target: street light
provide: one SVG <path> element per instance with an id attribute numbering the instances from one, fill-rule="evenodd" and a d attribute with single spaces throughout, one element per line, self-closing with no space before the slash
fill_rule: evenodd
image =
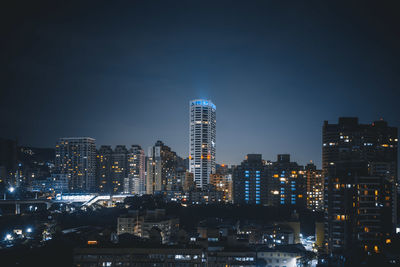
<path id="1" fill-rule="evenodd" d="M 11 234 L 6 234 L 5 239 L 5 241 L 9 241 L 13 239 Z"/>
<path id="2" fill-rule="evenodd" d="M 6 200 L 6 198 L 7 192 L 8 190 L 9 193 L 14 193 L 15 189 L 13 186 L 11 186 L 7 189 L 7 191 L 6 191 L 4 191 L 4 200 Z"/>

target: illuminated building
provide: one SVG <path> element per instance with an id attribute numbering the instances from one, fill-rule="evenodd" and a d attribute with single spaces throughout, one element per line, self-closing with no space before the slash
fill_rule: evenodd
<path id="1" fill-rule="evenodd" d="M 194 180 L 193 173 L 186 171 L 184 175 L 186 175 L 181 179 L 184 179 L 183 186 L 183 191 L 187 192 L 188 191 L 194 188 L 195 186 Z"/>
<path id="2" fill-rule="evenodd" d="M 216 191 L 222 191 L 223 193 L 223 200 L 226 202 L 232 202 L 232 189 L 233 185 L 232 180 L 232 175 L 230 174 L 223 174 L 217 173 L 215 174 L 211 174 L 210 177 L 210 184 L 214 186 Z"/>
<path id="3" fill-rule="evenodd" d="M 189 202 L 193 204 L 205 204 L 216 203 L 220 203 L 224 201 L 224 192 L 216 190 L 216 189 L 213 185 L 209 184 L 210 185 L 206 185 L 201 188 L 196 188 L 190 191 L 189 194 Z"/>
<path id="4" fill-rule="evenodd" d="M 296 247 L 290 246 L 286 246 L 282 245 L 277 247 L 273 249 L 263 249 L 257 252 L 257 259 L 266 263 L 264 266 L 293 267 L 302 266 L 298 264 L 298 259 L 303 258 L 304 252 L 300 249 Z"/>
<path id="5" fill-rule="evenodd" d="M 301 259 L 306 258 L 306 252 L 296 245 L 283 245 L 273 248 L 269 248 L 265 246 L 257 247 L 256 249 L 243 247 L 208 250 L 201 247 L 189 247 L 180 245 L 168 246 L 161 246 L 157 244 L 150 245 L 145 242 L 146 246 L 141 243 L 134 243 L 129 247 L 114 247 L 92 246 L 74 249 L 73 256 L 74 266 L 173 266 L 203 267 L 210 266 L 265 266 L 294 267 L 298 266 Z M 93 244 L 98 244 L 94 241 Z"/>
<path id="6" fill-rule="evenodd" d="M 111 188 L 113 193 L 119 192 L 123 192 L 124 190 L 124 184 L 126 180 L 127 177 L 128 179 L 128 151 L 124 145 L 117 145 L 114 150 L 112 154 L 111 177 Z"/>
<path id="7" fill-rule="evenodd" d="M 295 162 L 290 162 L 290 154 L 279 154 L 277 157 L 277 161 L 272 163 L 268 167 L 269 172 L 268 179 L 268 204 L 272 206 L 286 205 L 290 205 L 305 206 L 306 198 L 305 184 L 303 167 L 299 165 Z"/>
<path id="8" fill-rule="evenodd" d="M 51 177 L 49 177 L 44 180 L 33 180 L 30 187 L 28 187 L 29 191 L 33 192 L 54 193 L 65 193 L 69 191 L 68 186 L 69 177 L 68 174 L 51 174 Z"/>
<path id="9" fill-rule="evenodd" d="M 144 247 L 142 244 L 135 247 L 125 248 L 108 248 L 98 247 L 78 248 L 74 250 L 74 266 L 157 266 L 190 266 L 205 267 L 209 265 L 206 262 L 206 256 L 202 248 L 191 248 L 172 246 L 174 247 L 162 246 L 156 248 L 157 244 L 153 247 Z"/>
<path id="10" fill-rule="evenodd" d="M 128 172 L 128 176 L 124 185 L 124 193 L 137 194 L 141 195 L 146 193 L 145 188 L 146 183 L 145 174 L 145 155 L 143 149 L 138 145 L 132 145 L 132 146 L 128 153 L 127 164 Z"/>
<path id="11" fill-rule="evenodd" d="M 118 217 L 117 228 L 117 234 L 119 235 L 127 233 L 143 238 L 150 239 L 151 231 L 154 230 L 159 231 L 161 235 L 161 243 L 165 244 L 169 242 L 172 235 L 176 234 L 179 229 L 179 218 L 171 218 L 167 217 L 165 213 L 165 209 L 156 209 L 154 210 L 146 210 L 144 214 L 139 214 L 139 211 L 135 210 L 132 213 Z"/>
<path id="12" fill-rule="evenodd" d="M 325 214 L 325 238 L 329 252 L 345 253 L 357 245 L 371 252 L 378 252 L 381 248 L 379 241 L 387 234 L 393 233 L 396 221 L 397 148 L 397 128 L 388 126 L 386 122 L 382 120 L 369 124 L 359 124 L 357 118 L 339 118 L 338 124 L 330 124 L 325 120 L 323 127 L 323 171 L 325 178 L 324 192 Z"/>
<path id="13" fill-rule="evenodd" d="M 225 164 L 216 164 L 216 173 L 219 174 L 232 174 L 232 169 L 227 166 L 229 165 Z"/>
<path id="14" fill-rule="evenodd" d="M 71 138 L 60 138 L 56 146 L 55 153 L 56 151 L 55 166 L 55 173 L 60 174 L 69 174 L 69 192 L 91 192 L 95 191 L 95 181 L 96 159 L 96 150 L 95 139 L 87 137 L 73 137 Z"/>
<path id="15" fill-rule="evenodd" d="M 239 165 L 234 168 L 233 173 L 233 197 L 234 203 L 263 204 L 267 204 L 267 174 L 262 156 L 261 154 L 248 154 L 243 162 Z"/>
<path id="16" fill-rule="evenodd" d="M 176 185 L 177 181 L 176 171 L 180 161 L 182 161 L 171 148 L 167 146 L 161 141 L 157 141 L 155 145 L 149 148 L 148 155 L 147 167 L 146 188 L 147 194 L 163 193 L 168 190 L 173 190 L 175 189 L 174 185 Z"/>
<path id="17" fill-rule="evenodd" d="M 96 166 L 96 174 L 98 187 L 98 191 L 102 193 L 111 193 L 112 186 L 111 177 L 112 155 L 113 152 L 111 146 L 106 146 L 104 145 L 100 147 L 101 148 L 97 151 Z"/>
<path id="18" fill-rule="evenodd" d="M 190 123 L 189 146 L 190 144 L 189 153 L 189 171 L 194 174 L 194 180 L 197 187 L 201 188 L 209 183 L 210 174 L 215 173 L 216 167 L 215 159 L 216 153 L 216 106 L 209 100 L 196 99 L 196 100 L 190 101 Z"/>
<path id="19" fill-rule="evenodd" d="M 317 170 L 315 165 L 312 163 L 310 163 L 305 166 L 304 175 L 306 179 L 307 204 L 307 208 L 313 211 L 319 211 L 323 209 L 323 186 L 324 182 L 322 174 L 322 170 Z"/>

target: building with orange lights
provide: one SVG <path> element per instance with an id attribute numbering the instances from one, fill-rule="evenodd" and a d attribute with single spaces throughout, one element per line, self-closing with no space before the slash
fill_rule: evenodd
<path id="1" fill-rule="evenodd" d="M 223 200 L 226 202 L 232 202 L 232 186 L 233 188 L 232 179 L 232 175 L 230 174 L 223 174 L 217 173 L 215 174 L 211 174 L 210 177 L 210 184 L 214 186 L 216 191 L 222 191 L 223 193 Z"/>
<path id="2" fill-rule="evenodd" d="M 306 201 L 306 196 L 304 172 L 303 167 L 294 162 L 290 161 L 290 154 L 279 154 L 277 157 L 277 161 L 268 165 L 268 205 L 273 206 L 287 205 L 305 207 Z"/>
<path id="3" fill-rule="evenodd" d="M 339 118 L 338 124 L 330 124 L 325 120 L 323 127 L 323 143 L 322 147 L 324 180 L 325 226 L 325 238 L 328 251 L 335 253 L 346 253 L 356 246 L 362 247 L 366 251 L 373 253 L 379 252 L 386 237 L 395 231 L 397 213 L 396 206 L 397 160 L 397 148 L 398 136 L 396 127 L 390 127 L 384 120 L 376 121 L 371 124 L 359 124 L 358 118 Z"/>
<path id="4" fill-rule="evenodd" d="M 197 188 L 202 188 L 210 183 L 210 174 L 216 173 L 216 165 L 215 161 L 216 151 L 216 107 L 210 100 L 198 99 L 196 100 L 190 101 L 190 111 L 189 156 L 189 170 L 194 176 L 195 184 Z"/>
<path id="5" fill-rule="evenodd" d="M 307 208 L 313 211 L 319 211 L 323 210 L 323 188 L 324 182 L 322 172 L 322 170 L 318 170 L 314 163 L 310 163 L 305 166 L 304 170 L 304 174 L 306 181 L 306 193 L 307 191 L 306 198 Z"/>

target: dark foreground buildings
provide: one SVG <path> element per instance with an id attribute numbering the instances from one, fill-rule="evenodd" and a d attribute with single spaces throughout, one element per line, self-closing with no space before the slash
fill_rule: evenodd
<path id="1" fill-rule="evenodd" d="M 398 139 L 397 128 L 388 126 L 384 120 L 376 121 L 371 124 L 359 124 L 358 118 L 339 118 L 338 124 L 330 124 L 325 120 L 323 127 L 323 172 L 325 176 L 325 194 L 324 198 L 325 214 L 325 241 L 329 252 L 345 254 L 354 247 L 358 246 L 369 252 L 379 252 L 383 243 L 394 230 L 396 221 L 397 146 Z"/>
<path id="2" fill-rule="evenodd" d="M 174 246 L 172 247 L 129 248 L 79 248 L 74 250 L 74 266 L 80 267 L 99 266 L 171 266 L 204 267 L 247 266 L 251 267 L 260 266 L 297 266 L 305 256 L 306 253 L 302 250 L 295 246 L 284 246 L 281 248 L 272 249 L 265 247 L 255 249 L 245 248 L 240 248 L 208 251 L 200 247 L 184 247 Z"/>

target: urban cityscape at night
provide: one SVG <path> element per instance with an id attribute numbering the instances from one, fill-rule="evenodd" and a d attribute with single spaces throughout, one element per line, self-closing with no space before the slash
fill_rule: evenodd
<path id="1" fill-rule="evenodd" d="M 87 267 L 102 266 L 259 267 L 400 266 L 400 193 L 398 161 L 398 141 L 400 85 L 400 4 L 394 1 L 87 1 L 10 1 L 1 7 L 0 85 L 0 266 L 64 266 Z"/>

